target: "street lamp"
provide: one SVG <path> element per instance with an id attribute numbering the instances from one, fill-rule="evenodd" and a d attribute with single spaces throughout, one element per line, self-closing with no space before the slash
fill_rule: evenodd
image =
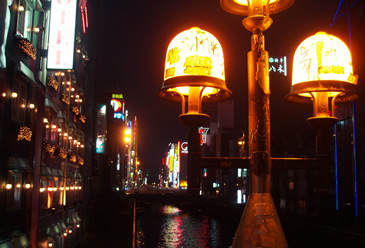
<path id="1" fill-rule="evenodd" d="M 225 100 L 231 97 L 231 91 L 226 87 L 225 78 L 223 50 L 219 42 L 212 34 L 197 27 L 192 28 L 182 32 L 173 38 L 168 47 L 165 63 L 164 80 L 162 87 L 158 94 L 162 98 L 168 100 L 182 103 L 182 112 L 179 117 L 185 125 L 201 125 L 208 121 L 209 116 L 201 112 L 201 108 L 202 102 L 211 103 Z M 188 107 L 188 112 L 186 112 L 186 100 Z"/>
<path id="2" fill-rule="evenodd" d="M 335 104 L 350 102 L 356 100 L 359 96 L 357 92 L 357 76 L 353 74 L 352 60 L 350 52 L 345 43 L 335 36 L 323 32 L 319 32 L 314 35 L 307 38 L 298 46 L 294 55 L 291 90 L 286 98 L 288 101 L 313 104 L 313 117 L 306 119 L 313 127 L 317 129 L 316 146 L 316 154 L 319 166 L 317 169 L 317 177 L 319 178 L 317 186 L 317 192 L 319 199 L 318 209 L 320 213 L 324 213 L 328 211 L 326 203 L 328 196 L 330 181 L 328 174 L 330 170 L 332 161 L 332 157 L 330 149 L 330 141 L 333 134 L 333 127 L 338 120 L 335 115 Z"/>
<path id="3" fill-rule="evenodd" d="M 227 88 L 225 80 L 224 60 L 222 47 L 219 42 L 212 34 L 197 27 L 194 27 L 180 33 L 173 38 L 168 47 L 166 56 L 164 74 L 164 81 L 158 95 L 160 98 L 171 101 L 181 102 L 182 106 L 182 112 L 179 116 L 180 120 L 190 128 L 188 140 L 189 144 L 188 157 L 188 191 L 194 195 L 198 194 L 200 189 L 199 176 L 199 165 L 200 151 L 198 127 L 202 125 L 209 120 L 209 115 L 202 113 L 202 102 L 211 103 L 225 100 L 231 97 L 232 92 Z"/>
<path id="4" fill-rule="evenodd" d="M 313 116 L 307 119 L 312 126 L 318 128 L 331 128 L 337 121 L 335 114 L 335 103 L 344 103 L 353 101 L 358 98 L 357 87 L 357 76 L 353 74 L 352 60 L 350 52 L 345 43 L 335 36 L 323 32 L 319 32 L 314 35 L 307 38 L 298 46 L 294 55 L 292 81 L 292 86 L 289 95 L 285 98 L 289 101 L 300 103 L 313 103 Z"/>
<path id="5" fill-rule="evenodd" d="M 265 48 L 263 31 L 267 30 L 273 22 L 269 15 L 280 12 L 290 7 L 295 2 L 293 0 L 220 0 L 221 7 L 226 11 L 236 15 L 247 16 L 242 22 L 243 26 L 249 31 L 253 33 L 251 40 L 251 50 L 248 54 L 248 87 L 249 109 L 249 146 L 250 168 L 250 193 L 236 233 L 232 247 L 287 247 L 287 243 L 280 222 L 271 194 L 271 156 L 270 123 L 270 96 L 269 78 L 268 53 Z"/>

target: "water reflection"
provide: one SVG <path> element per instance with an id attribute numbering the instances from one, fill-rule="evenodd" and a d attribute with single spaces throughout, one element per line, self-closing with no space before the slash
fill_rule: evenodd
<path id="1" fill-rule="evenodd" d="M 227 227 L 230 224 L 210 217 L 202 212 L 189 212 L 170 205 L 165 205 L 158 208 L 154 205 L 143 212 L 137 214 L 137 240 L 138 244 L 137 247 L 157 247 L 162 248 L 191 247 L 207 248 L 214 247 L 229 247 L 233 241 L 234 231 L 231 227 Z M 221 238 L 228 238 L 228 240 L 224 240 Z"/>

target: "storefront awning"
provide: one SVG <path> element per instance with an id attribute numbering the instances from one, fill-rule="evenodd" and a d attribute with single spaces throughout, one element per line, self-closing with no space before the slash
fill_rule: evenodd
<path id="1" fill-rule="evenodd" d="M 64 176 L 62 171 L 63 170 L 54 168 L 52 169 L 53 175 L 53 176 L 58 177 L 60 178 Z"/>
<path id="2" fill-rule="evenodd" d="M 46 231 L 47 235 L 50 237 L 54 237 L 58 236 L 61 232 L 59 227 L 58 224 L 54 224 L 50 226 L 49 226 Z"/>
<path id="3" fill-rule="evenodd" d="M 68 229 L 67 228 L 65 224 L 64 221 L 60 221 L 58 224 L 59 229 L 63 232 L 64 232 Z"/>
<path id="4" fill-rule="evenodd" d="M 5 240 L 0 241 L 0 248 L 14 248 L 12 241 L 9 239 Z"/>
<path id="5" fill-rule="evenodd" d="M 47 180 L 53 180 L 54 174 L 53 176 L 52 169 L 50 167 L 46 166 L 41 166 L 41 176 L 46 176 L 47 178 Z"/>
<path id="6" fill-rule="evenodd" d="M 14 248 L 22 248 L 31 247 L 30 243 L 26 235 L 27 234 L 18 234 L 20 235 L 16 235 L 13 240 Z"/>
<path id="7" fill-rule="evenodd" d="M 82 179 L 82 178 L 81 174 L 78 170 L 74 172 L 74 178 L 77 179 Z"/>
<path id="8" fill-rule="evenodd" d="M 23 158 L 15 157 L 9 157 L 8 160 L 8 166 L 6 166 L 10 169 L 18 169 L 27 171 L 31 171 L 31 168 L 29 164 L 27 159 Z"/>
<path id="9" fill-rule="evenodd" d="M 46 97 L 45 100 L 45 107 L 49 107 L 50 108 L 56 113 L 58 113 L 59 109 L 51 100 L 48 100 L 50 99 Z"/>
<path id="10" fill-rule="evenodd" d="M 18 61 L 15 67 L 15 71 L 16 71 L 20 73 L 25 76 L 25 77 L 31 81 L 36 84 L 36 82 L 33 71 L 29 68 L 23 62 L 19 61 Z"/>

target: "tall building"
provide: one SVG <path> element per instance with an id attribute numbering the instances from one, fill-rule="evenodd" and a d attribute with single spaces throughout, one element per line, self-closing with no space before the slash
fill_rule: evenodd
<path id="1" fill-rule="evenodd" d="M 208 123 L 204 126 L 205 130 L 200 132 L 201 134 L 201 153 L 202 157 L 215 157 L 219 158 L 224 157 L 239 157 L 244 154 L 244 147 L 239 145 L 238 142 L 243 137 L 243 130 L 237 129 L 234 125 L 234 100 L 228 100 L 221 103 L 204 105 L 203 112 L 211 116 Z M 247 179 L 247 173 L 243 175 L 242 169 L 214 168 L 203 168 L 202 173 L 202 194 L 207 196 L 225 200 L 230 203 L 243 203 L 242 198 L 247 199 L 245 194 L 248 193 L 247 184 L 242 183 Z"/>
<path id="2" fill-rule="evenodd" d="M 0 88 L 1 92 L 0 107 L 0 145 L 1 149 L 0 184 L 0 244 L 18 247 L 66 247 L 72 244 L 79 232 L 82 221 L 82 207 L 84 180 L 84 168 L 90 166 L 87 154 L 89 147 L 85 133 L 86 127 L 91 119 L 86 106 L 94 104 L 87 97 L 89 89 L 88 67 L 89 61 L 88 48 L 88 13 L 86 0 L 75 1 L 18 0 L 20 1 L 1 1 L 0 14 L 1 29 L 0 40 Z"/>

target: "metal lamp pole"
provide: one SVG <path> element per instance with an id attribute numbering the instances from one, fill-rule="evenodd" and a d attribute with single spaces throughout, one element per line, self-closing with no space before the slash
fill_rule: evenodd
<path id="1" fill-rule="evenodd" d="M 189 144 L 188 153 L 188 192 L 195 196 L 199 195 L 200 191 L 200 149 L 198 128 L 209 120 L 209 115 L 202 113 L 202 103 L 217 102 L 225 100 L 231 97 L 232 92 L 227 87 L 225 81 L 223 51 L 219 42 L 212 34 L 197 27 L 193 27 L 178 34 L 170 43 L 167 52 L 165 63 L 164 81 L 161 89 L 158 94 L 161 98 L 171 101 L 181 102 L 182 112 L 178 117 L 189 129 L 188 140 Z M 188 110 L 186 113 L 186 105 Z"/>
<path id="2" fill-rule="evenodd" d="M 287 247 L 287 243 L 280 222 L 271 194 L 271 160 L 270 117 L 270 95 L 268 69 L 268 53 L 264 47 L 264 37 L 261 30 L 255 30 L 251 38 L 251 50 L 248 54 L 248 88 L 249 110 L 249 146 L 250 168 L 250 194 L 241 219 L 232 247 Z"/>
<path id="3" fill-rule="evenodd" d="M 281 225 L 271 194 L 271 155 L 270 122 L 270 95 L 269 74 L 268 53 L 265 49 L 265 42 L 263 32 L 269 28 L 273 21 L 268 15 L 277 13 L 291 6 L 294 0 L 279 0 L 275 1 L 261 0 L 249 0 L 245 1 L 235 0 L 221 0 L 220 3 L 222 8 L 230 13 L 240 15 L 247 16 L 242 22 L 243 26 L 252 33 L 251 42 L 251 50 L 248 54 L 248 90 L 249 112 L 249 139 L 250 175 L 250 193 L 239 225 L 234 240 L 232 247 L 277 247 L 283 248 L 288 246 Z"/>

